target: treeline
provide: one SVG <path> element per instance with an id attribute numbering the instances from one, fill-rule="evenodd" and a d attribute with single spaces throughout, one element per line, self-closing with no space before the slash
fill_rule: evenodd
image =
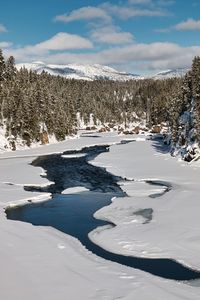
<path id="1" fill-rule="evenodd" d="M 55 135 L 57 140 L 62 140 L 68 135 L 76 133 L 77 127 L 77 114 L 78 112 L 86 125 L 89 121 L 92 113 L 94 122 L 121 124 L 128 124 L 137 120 L 137 118 L 146 120 L 149 127 L 166 121 L 171 127 L 173 145 L 189 143 L 189 140 L 198 140 L 200 143 L 200 107 L 199 74 L 200 70 L 199 65 L 199 58 L 195 58 L 193 64 L 192 71 L 188 73 L 184 79 L 175 78 L 163 80 L 134 80 L 123 82 L 106 81 L 106 80 L 87 81 L 70 79 L 66 79 L 60 76 L 53 76 L 44 72 L 40 74 L 24 69 L 17 71 L 13 57 L 8 58 L 6 62 L 0 49 L 0 124 L 6 128 L 6 135 L 11 138 L 12 144 L 18 138 L 22 139 L 28 146 L 33 142 L 42 141 L 45 132 L 49 135 Z M 185 111 L 190 116 L 188 122 L 180 125 L 180 120 Z"/>
<path id="2" fill-rule="evenodd" d="M 179 151 L 184 158 L 189 161 L 200 155 L 199 154 L 200 136 L 200 57 L 195 57 L 193 61 L 191 70 L 187 73 L 183 80 L 183 83 L 174 95 L 171 103 L 171 107 L 169 123 L 171 129 L 172 137 L 172 152 L 176 152 Z"/>
<path id="3" fill-rule="evenodd" d="M 6 126 L 6 134 L 14 139 L 21 138 L 29 145 L 33 142 L 41 140 L 41 133 L 46 132 L 50 135 L 55 135 L 58 141 L 64 139 L 67 135 L 75 133 L 77 129 L 77 113 L 78 111 L 85 124 L 89 123 L 90 115 L 93 114 L 94 122 L 99 121 L 103 124 L 108 123 L 120 124 L 124 122 L 129 123 L 135 121 L 136 116 L 140 118 L 146 118 L 149 124 L 159 123 L 168 119 L 168 111 L 166 98 L 172 96 L 176 91 L 180 83 L 180 79 L 171 79 L 162 81 L 148 80 L 120 82 L 97 80 L 92 82 L 80 80 L 70 80 L 59 76 L 55 77 L 44 72 L 40 74 L 24 69 L 17 71 L 14 62 L 14 58 L 10 57 L 6 62 L 0 50 L 0 117 L 1 125 Z"/>

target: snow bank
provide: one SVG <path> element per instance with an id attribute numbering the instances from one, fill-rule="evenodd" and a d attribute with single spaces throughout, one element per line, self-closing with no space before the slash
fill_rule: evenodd
<path id="1" fill-rule="evenodd" d="M 78 193 L 82 192 L 89 191 L 87 188 L 83 187 L 79 186 L 81 187 L 68 188 L 63 191 L 62 194 L 67 194 Z"/>
<path id="2" fill-rule="evenodd" d="M 95 165 L 105 165 L 109 171 L 117 175 L 121 175 L 135 179 L 136 181 L 126 183 L 122 188 L 130 197 L 114 199 L 110 206 L 103 208 L 95 214 L 95 217 L 109 220 L 117 225 L 116 227 L 111 229 L 102 231 L 102 233 L 97 235 L 93 233 L 92 239 L 105 248 L 117 253 L 122 253 L 135 256 L 156 258 L 171 258 L 176 260 L 196 269 L 200 269 L 200 258 L 198 254 L 200 250 L 199 235 L 200 220 L 199 217 L 199 196 L 200 188 L 199 184 L 200 170 L 200 164 L 190 165 L 184 162 L 179 162 L 168 154 L 164 154 L 164 151 L 158 141 L 147 141 L 144 143 L 132 143 L 121 146 L 112 146 L 110 152 L 102 154 L 94 159 Z M 173 186 L 169 192 L 163 194 L 164 187 L 146 184 L 144 179 L 154 181 L 161 180 Z M 150 207 L 153 211 L 151 223 L 146 223 L 145 218 L 135 213 L 140 210 L 149 209 Z M 160 197 L 154 197 L 153 194 L 160 194 Z"/>
<path id="3" fill-rule="evenodd" d="M 40 227 L 25 223 L 7 220 L 3 209 L 12 203 L 16 204 L 28 199 L 35 197 L 39 198 L 40 194 L 23 191 L 22 184 L 50 184 L 47 180 L 39 175 L 45 172 L 40 168 L 36 168 L 30 165 L 31 161 L 39 155 L 46 155 L 53 152 L 59 153 L 68 150 L 79 149 L 87 145 L 104 144 L 112 144 L 120 141 L 120 137 L 112 134 L 103 134 L 100 138 L 88 137 L 72 140 L 56 144 L 28 150 L 5 153 L 0 157 L 0 238 L 1 242 L 0 255 L 1 274 L 0 275 L 1 299 L 6 300 L 20 299 L 63 300 L 69 299 L 82 300 L 122 299 L 129 300 L 137 299 L 144 300 L 166 299 L 175 300 L 199 300 L 199 288 L 155 277 L 147 273 L 116 264 L 97 257 L 83 247 L 77 240 L 50 227 Z M 155 151 L 153 151 L 149 142 L 127 144 L 122 146 L 112 147 L 111 152 L 100 157 L 100 163 L 110 165 L 109 169 L 113 170 L 113 165 L 117 164 L 119 174 L 124 172 L 127 176 L 135 178 L 153 178 L 156 174 L 158 179 L 162 174 L 161 164 L 158 173 L 156 164 L 169 157 L 161 155 L 154 157 Z M 129 223 L 121 231 L 122 235 L 120 239 L 129 243 L 133 242 L 132 237 L 138 235 L 137 227 L 130 227 Z M 193 221 L 189 217 L 191 228 L 184 228 L 192 244 L 197 244 L 192 239 L 191 233 L 195 227 Z M 157 221 L 157 215 L 168 216 L 165 206 L 159 205 L 154 217 Z M 127 199 L 117 199 L 112 202 L 114 206 L 123 201 L 125 205 L 121 212 L 128 210 Z M 130 207 L 147 207 L 140 196 L 141 203 L 131 200 Z M 183 217 L 185 217 L 188 206 L 180 199 Z M 161 245 L 161 253 L 163 250 L 163 240 L 169 237 L 159 234 Z M 175 181 L 178 177 L 170 171 L 169 173 L 171 181 Z M 187 192 L 189 197 L 194 185 L 188 184 Z M 114 244 L 112 235 L 110 230 L 106 230 L 112 241 L 112 249 Z M 176 166 L 176 162 L 170 159 L 170 166 Z M 168 208 L 170 213 L 170 205 L 173 206 L 173 201 L 169 201 Z M 116 226 L 116 237 L 119 238 L 119 230 Z M 162 227 L 166 229 L 167 216 Z M 160 199 L 156 198 L 156 203 L 160 204 Z M 112 209 L 112 204 L 108 209 L 108 214 Z M 116 252 L 120 248 L 116 242 Z M 149 234 L 152 238 L 153 227 Z M 138 228 L 144 226 L 138 222 Z M 127 236 L 126 228 L 131 235 Z M 151 165 L 149 161 L 150 157 L 153 161 Z M 192 212 L 187 211 L 187 217 Z M 195 255 L 198 249 L 193 249 Z M 176 220 L 176 224 L 183 222 Z M 190 183 L 194 184 L 192 177 Z M 147 245 L 142 247 L 150 249 Z M 148 202 L 148 208 L 152 204 Z M 140 236 L 141 242 L 144 236 Z M 185 174 L 184 168 L 181 172 Z M 176 183 L 181 184 L 181 180 Z M 158 219 L 158 228 L 160 220 Z M 138 154 L 138 162 L 136 157 Z"/>

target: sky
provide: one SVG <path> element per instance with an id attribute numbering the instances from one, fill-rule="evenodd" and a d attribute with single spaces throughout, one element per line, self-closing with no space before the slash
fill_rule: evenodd
<path id="1" fill-rule="evenodd" d="M 144 74 L 155 73 L 162 70 L 178 68 L 187 68 L 191 66 L 193 57 L 200 54 L 200 0 L 112 0 L 108 1 L 88 0 L 0 0 L 1 7 L 0 12 L 0 47 L 6 57 L 13 55 L 17 63 L 39 61 L 52 64 L 64 64 L 75 63 L 108 65 L 117 69 L 135 74 Z"/>

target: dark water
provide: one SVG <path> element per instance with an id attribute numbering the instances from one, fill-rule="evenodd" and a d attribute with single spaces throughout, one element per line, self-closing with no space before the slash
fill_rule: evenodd
<path id="1" fill-rule="evenodd" d="M 148 272 L 155 275 L 165 278 L 185 281 L 200 278 L 200 273 L 190 269 L 171 259 L 157 259 L 141 258 L 116 254 L 103 249 L 92 242 L 88 237 L 88 233 L 100 226 L 106 225 L 115 226 L 107 222 L 95 219 L 93 215 L 96 211 L 105 206 L 110 204 L 112 197 L 116 196 L 121 197 L 125 196 L 118 183 L 122 178 L 114 176 L 104 169 L 89 164 L 89 160 L 93 159 L 98 154 L 109 150 L 109 146 L 96 146 L 77 151 L 66 152 L 62 154 L 85 153 L 85 157 L 69 158 L 64 158 L 59 154 L 40 157 L 33 162 L 33 166 L 42 166 L 47 172 L 47 178 L 56 183 L 44 188 L 32 187 L 25 187 L 26 190 L 34 191 L 38 190 L 43 191 L 47 191 L 52 193 L 52 199 L 43 203 L 35 204 L 31 203 L 26 205 L 8 209 L 6 211 L 8 219 L 17 220 L 31 223 L 35 225 L 51 226 L 74 237 L 78 238 L 83 245 L 98 256 L 108 260 Z M 81 192 L 77 194 L 65 195 L 60 194 L 64 189 L 76 186 L 82 186 L 87 188 L 91 191 L 85 192 Z M 146 209 L 135 213 L 142 215 L 146 220 L 143 226 L 147 226 L 152 219 L 153 215 L 153 211 L 150 207 Z"/>

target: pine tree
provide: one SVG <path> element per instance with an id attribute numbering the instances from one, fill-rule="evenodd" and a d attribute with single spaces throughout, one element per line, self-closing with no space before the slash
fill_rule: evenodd
<path id="1" fill-rule="evenodd" d="M 5 80 L 5 62 L 2 50 L 0 48 L 0 85 L 1 87 L 1 83 Z"/>
<path id="2" fill-rule="evenodd" d="M 194 122 L 194 129 L 195 127 L 198 142 L 200 143 L 200 57 L 195 57 L 193 61 L 191 75 L 192 73 L 192 94 L 194 110 L 193 114 Z"/>
<path id="3" fill-rule="evenodd" d="M 15 60 L 13 56 L 10 56 L 6 62 L 5 67 L 5 78 L 6 80 L 10 80 L 14 79 L 14 78 L 16 75 L 17 70 L 16 69 L 15 64 Z"/>

